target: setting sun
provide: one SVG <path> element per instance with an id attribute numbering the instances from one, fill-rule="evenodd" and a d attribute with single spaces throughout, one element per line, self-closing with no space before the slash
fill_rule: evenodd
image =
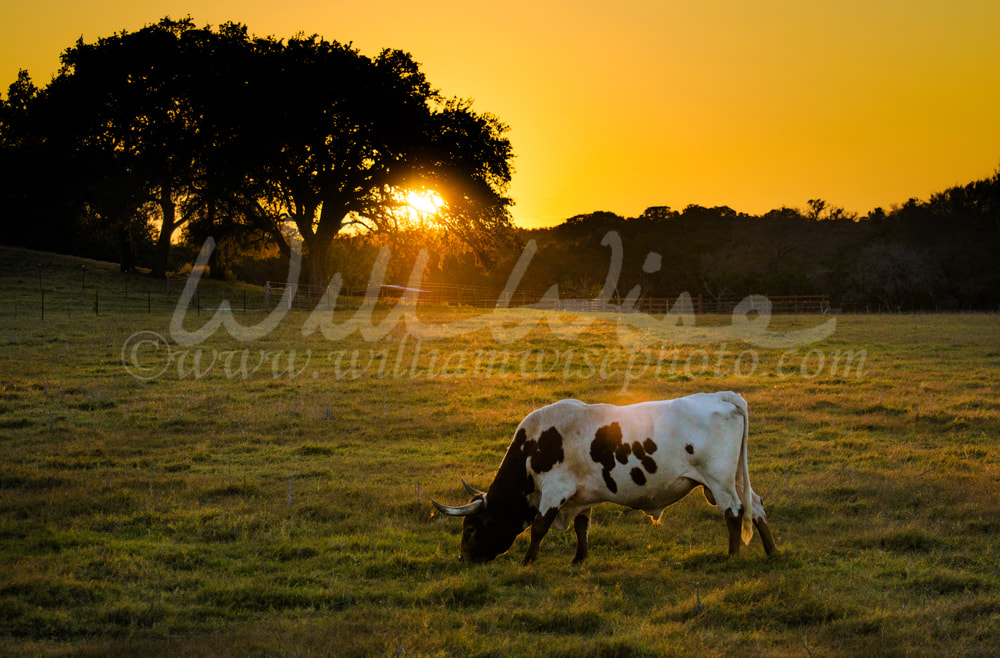
<path id="1" fill-rule="evenodd" d="M 437 214 L 440 209 L 446 204 L 443 198 L 436 192 L 432 190 L 410 190 L 405 193 L 404 202 L 405 206 L 414 211 L 420 216 Z"/>

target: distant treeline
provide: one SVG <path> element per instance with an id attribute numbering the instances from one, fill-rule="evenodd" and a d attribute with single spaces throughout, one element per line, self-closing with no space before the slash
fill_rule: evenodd
<path id="1" fill-rule="evenodd" d="M 1000 299 L 1000 171 L 988 179 L 949 189 L 924 201 L 912 199 L 887 211 L 878 208 L 861 218 L 849 215 L 836 208 L 826 210 L 822 201 L 812 200 L 808 212 L 786 207 L 757 216 L 737 212 L 730 208 L 690 206 L 679 212 L 666 207 L 649 208 L 640 217 L 628 218 L 605 212 L 575 217 L 552 229 L 528 232 L 540 247 L 533 264 L 542 280 L 557 280 L 584 293 L 598 289 L 610 250 L 600 246 L 601 237 L 610 229 L 620 233 L 626 251 L 619 289 L 622 295 L 638 283 L 648 296 L 671 296 L 683 291 L 710 296 L 828 294 L 834 306 L 933 310 L 998 309 Z M 660 262 L 646 263 L 648 252 L 660 254 Z"/>
<path id="2" fill-rule="evenodd" d="M 563 297 L 593 297 L 601 293 L 612 259 L 611 249 L 601 243 L 608 231 L 618 232 L 625 250 L 617 291 L 623 298 L 637 284 L 645 297 L 673 297 L 682 292 L 714 298 L 760 294 L 769 296 L 827 294 L 834 307 L 879 310 L 998 310 L 1000 300 L 1000 170 L 992 177 L 937 193 L 925 201 L 912 199 L 887 211 L 879 207 L 861 218 L 812 199 L 807 211 L 785 207 L 760 215 L 743 214 L 728 207 L 709 208 L 692 205 L 679 212 L 665 206 L 649 208 L 637 217 L 627 218 L 608 211 L 574 216 L 556 227 L 531 230 L 519 229 L 509 244 L 500 246 L 493 266 L 485 271 L 468 255 L 435 248 L 424 280 L 467 283 L 500 288 L 505 285 L 529 241 L 534 240 L 537 250 L 521 280 L 521 289 L 544 290 L 557 283 Z M 357 237 L 343 237 L 338 250 L 345 277 L 361 287 L 381 241 Z M 394 283 L 406 280 L 418 247 L 429 241 L 396 238 L 390 275 Z"/>

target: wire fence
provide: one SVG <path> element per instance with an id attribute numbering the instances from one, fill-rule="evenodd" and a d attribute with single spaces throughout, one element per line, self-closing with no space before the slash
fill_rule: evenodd
<path id="1" fill-rule="evenodd" d="M 88 315 L 159 313 L 177 311 L 181 290 L 152 285 L 116 294 L 107 290 L 77 291 L 44 290 L 19 294 L 0 306 L 0 315 L 16 318 L 34 317 L 40 320 Z M 502 307 L 527 307 L 571 313 L 642 313 L 655 316 L 677 310 L 678 298 L 646 297 L 626 306 L 619 298 L 608 301 L 576 298 L 550 300 L 526 293 L 519 293 L 504 300 L 500 294 L 491 295 L 484 289 L 449 286 L 449 290 L 438 290 L 418 293 L 416 299 L 419 306 L 464 306 L 487 309 Z M 326 289 L 314 289 L 310 286 L 296 285 L 291 295 L 285 295 L 286 285 L 272 283 L 263 290 L 212 290 L 195 292 L 184 312 L 199 316 L 203 313 L 213 313 L 226 307 L 233 313 L 267 312 L 284 303 L 290 309 L 307 310 L 327 310 L 357 308 L 364 301 L 364 293 L 358 293 L 332 297 Z M 840 309 L 832 309 L 826 295 L 768 297 L 771 314 L 825 314 Z M 691 298 L 691 308 L 695 314 L 731 314 L 744 298 L 709 298 L 698 296 Z M 387 304 L 407 303 L 412 299 L 396 290 L 380 291 L 377 302 Z M 759 309 L 749 309 L 764 312 L 763 304 Z"/>
<path id="2" fill-rule="evenodd" d="M 450 283 L 421 282 L 417 291 L 398 285 L 385 285 L 374 291 L 352 290 L 333 295 L 326 287 L 270 281 L 263 286 L 219 281 L 204 277 L 184 311 L 191 314 L 213 313 L 225 306 L 234 313 L 268 313 L 280 303 L 299 310 L 356 309 L 374 294 L 380 304 L 415 303 L 427 306 L 463 306 L 488 309 L 500 307 L 530 307 L 567 312 L 620 313 L 637 312 L 655 316 L 677 311 L 681 295 L 645 296 L 627 304 L 616 294 L 608 301 L 575 297 L 551 299 L 541 290 L 519 289 L 509 294 L 498 288 Z M 159 313 L 176 311 L 189 277 L 182 275 L 157 280 L 138 273 L 121 273 L 112 264 L 77 260 L 55 255 L 42 255 L 16 247 L 0 251 L 0 318 L 71 318 L 87 315 Z M 907 312 L 977 312 L 976 308 L 955 308 L 953 304 L 908 310 L 885 302 L 832 299 L 826 294 L 766 296 L 772 314 L 895 314 Z M 690 295 L 690 307 L 696 315 L 731 315 L 747 297 Z M 1000 309 L 977 309 L 996 313 Z M 290 287 L 292 295 L 283 296 Z"/>
<path id="3" fill-rule="evenodd" d="M 186 282 L 185 278 L 157 280 L 135 275 L 122 275 L 116 284 L 108 285 L 106 274 L 100 282 L 89 283 L 85 278 L 77 285 L 67 285 L 63 282 L 24 286 L 4 291 L 5 300 L 0 305 L 0 316 L 19 318 L 32 318 L 38 320 L 79 317 L 83 315 L 98 316 L 116 314 L 149 314 L 170 312 L 176 309 Z M 267 310 L 264 292 L 256 287 L 229 288 L 220 284 L 195 291 L 186 312 L 197 314 L 216 311 L 226 303 L 234 313 L 249 313 Z"/>
<path id="4" fill-rule="evenodd" d="M 607 301 L 583 298 L 547 299 L 542 291 L 518 290 L 511 293 L 494 288 L 435 283 L 422 283 L 419 289 L 386 284 L 373 291 L 353 291 L 344 296 L 348 306 L 358 306 L 366 296 L 376 297 L 381 301 L 410 304 L 414 299 L 418 305 L 444 306 L 467 306 L 476 308 L 529 307 L 567 312 L 639 312 L 652 315 L 665 314 L 674 309 L 681 294 L 670 297 L 643 297 L 628 305 L 617 295 Z M 330 292 L 324 287 L 292 283 L 268 281 L 265 286 L 264 305 L 269 308 L 283 302 L 291 308 L 332 308 L 341 298 L 331 298 Z M 767 297 L 772 314 L 825 314 L 832 311 L 828 295 L 793 295 L 787 296 Z M 698 295 L 691 297 L 691 308 L 695 314 L 731 314 L 745 297 L 713 297 Z M 750 310 L 764 311 L 766 307 L 762 303 L 760 308 Z"/>
<path id="5" fill-rule="evenodd" d="M 123 275 L 117 285 L 83 283 L 77 286 L 28 284 L 2 291 L 5 299 L 0 299 L 0 317 L 46 319 L 78 317 L 82 315 L 131 314 L 172 312 L 177 309 L 187 278 L 156 280 L 136 275 Z M 680 295 L 664 297 L 643 297 L 626 305 L 617 295 L 608 301 L 583 298 L 547 299 L 541 291 L 520 290 L 508 295 L 499 289 L 451 284 L 425 283 L 416 291 L 400 286 L 382 286 L 376 293 L 379 304 L 410 303 L 414 298 L 419 306 L 464 306 L 483 309 L 528 307 L 572 313 L 640 313 L 660 315 L 676 311 Z M 269 312 L 282 303 L 291 309 L 312 310 L 357 309 L 364 301 L 369 291 L 357 290 L 333 296 L 326 287 L 268 281 L 263 287 L 246 285 L 235 287 L 213 281 L 198 287 L 185 311 L 190 314 L 214 313 L 226 305 L 235 314 Z M 841 304 L 834 308 L 828 295 L 766 296 L 772 314 L 865 314 L 896 313 L 900 311 L 880 304 Z M 746 297 L 691 295 L 691 308 L 696 315 L 731 315 Z M 285 296 L 287 288 L 292 288 L 292 294 Z"/>
<path id="6" fill-rule="evenodd" d="M 418 289 L 395 285 L 384 285 L 375 290 L 356 290 L 333 294 L 325 287 L 294 283 L 269 281 L 262 287 L 202 279 L 184 311 L 188 314 L 199 315 L 227 308 L 235 314 L 269 312 L 281 304 L 300 310 L 326 310 L 358 308 L 365 300 L 374 297 L 381 304 L 415 303 L 422 306 L 463 306 L 483 309 L 529 307 L 571 313 L 622 313 L 637 312 L 656 316 L 689 307 L 695 314 L 731 314 L 746 298 L 693 295 L 680 306 L 681 295 L 662 297 L 644 297 L 626 304 L 617 294 L 607 301 L 583 298 L 553 298 L 538 290 L 517 290 L 511 293 L 496 288 L 444 283 L 421 283 Z M 85 268 L 56 272 L 51 268 L 43 272 L 40 264 L 38 272 L 20 270 L 14 286 L 9 284 L 0 291 L 6 299 L 0 300 L 0 316 L 41 320 L 89 315 L 159 313 L 177 311 L 188 278 L 178 277 L 158 280 L 140 275 L 89 271 Z M 827 295 L 768 296 L 771 314 L 823 314 L 840 310 L 832 309 Z"/>

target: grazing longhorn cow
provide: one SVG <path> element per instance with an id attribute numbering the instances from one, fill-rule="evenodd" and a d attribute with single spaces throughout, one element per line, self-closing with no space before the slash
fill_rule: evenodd
<path id="1" fill-rule="evenodd" d="M 431 500 L 441 513 L 464 517 L 461 551 L 462 560 L 486 562 L 507 551 L 521 532 L 530 526 L 530 543 L 523 562 L 527 566 L 537 559 L 540 542 L 551 527 L 565 531 L 572 520 L 578 538 L 574 564 L 586 559 L 591 507 L 603 502 L 613 502 L 644 511 L 657 522 L 664 509 L 701 485 L 707 500 L 723 510 L 729 534 L 729 556 L 737 555 L 741 541 L 749 544 L 755 524 L 768 555 L 775 547 L 760 498 L 751 488 L 747 464 L 748 416 L 746 400 L 731 391 L 709 394 L 701 393 L 673 400 L 647 402 L 624 406 L 584 403 L 577 400 L 562 400 L 534 411 L 521 422 L 490 487 L 485 494 L 462 482 L 474 499 L 462 507 L 450 507 Z"/>

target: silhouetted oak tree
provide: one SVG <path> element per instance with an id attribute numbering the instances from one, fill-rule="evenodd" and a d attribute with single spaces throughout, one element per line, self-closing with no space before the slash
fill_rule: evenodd
<path id="1" fill-rule="evenodd" d="M 506 192 L 510 179 L 511 145 L 504 135 L 506 127 L 493 116 L 474 113 L 468 103 L 444 99 L 432 89 L 410 54 L 388 49 L 371 59 L 349 46 L 312 37 L 295 37 L 285 43 L 258 39 L 247 53 L 250 62 L 238 66 L 245 75 L 243 89 L 231 93 L 244 98 L 240 108 L 231 108 L 233 135 L 220 153 L 229 153 L 227 160 L 243 162 L 246 169 L 237 180 L 236 197 L 247 222 L 266 231 L 287 251 L 287 233 L 281 230 L 283 218 L 291 222 L 305 243 L 309 275 L 314 283 L 324 283 L 329 277 L 331 240 L 346 226 L 395 211 L 401 189 L 435 189 L 448 204 L 441 212 L 441 222 L 482 255 L 489 241 L 510 225 Z"/>
<path id="2" fill-rule="evenodd" d="M 403 189 L 435 189 L 448 203 L 439 215 L 441 223 L 483 256 L 496 235 L 510 227 L 508 190 L 512 153 L 505 126 L 493 116 L 474 112 L 469 103 L 446 99 L 432 88 L 409 53 L 388 49 L 371 59 L 350 46 L 302 35 L 285 40 L 251 37 L 244 26 L 228 23 L 215 30 L 195 27 L 190 18 L 179 21 L 167 19 L 134 33 L 123 32 L 87 45 L 82 40 L 65 52 L 60 74 L 19 111 L 30 116 L 37 139 L 72 163 L 82 183 L 66 183 L 87 215 L 115 227 L 127 244 L 129 231 L 154 219 L 159 227 L 152 274 L 165 275 L 169 245 L 177 229 L 187 225 L 191 237 L 256 233 L 276 242 L 286 254 L 291 233 L 302 236 L 310 279 L 321 284 L 328 280 L 330 243 L 345 226 L 393 210 Z"/>

